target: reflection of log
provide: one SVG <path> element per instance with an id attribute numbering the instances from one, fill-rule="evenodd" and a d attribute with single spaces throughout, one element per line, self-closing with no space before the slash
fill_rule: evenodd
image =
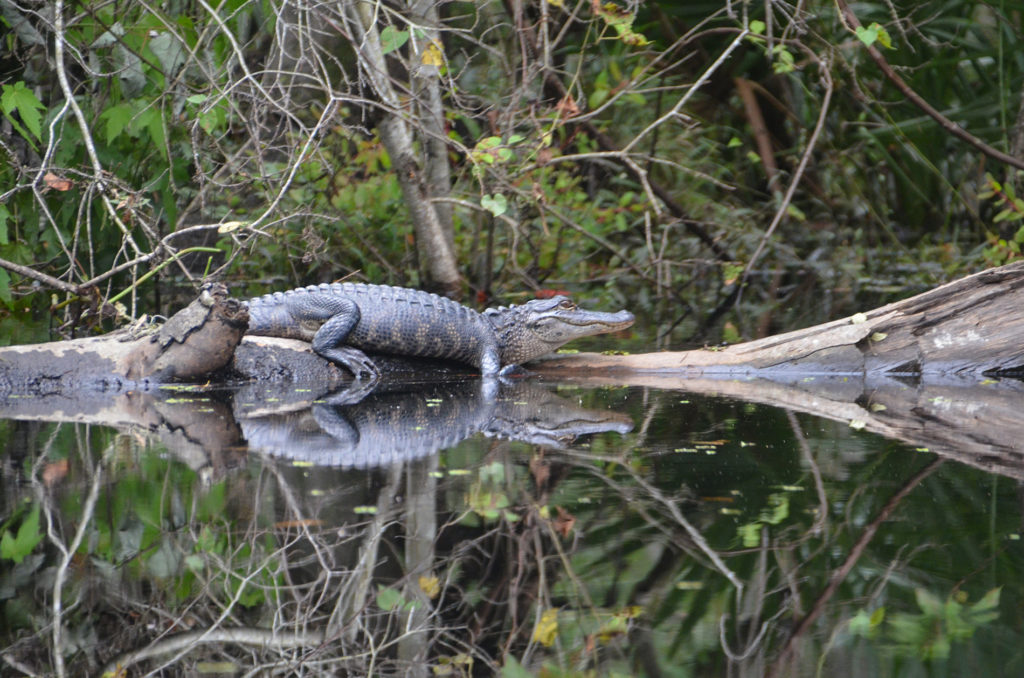
<path id="1" fill-rule="evenodd" d="M 801 330 L 720 349 L 614 356 L 574 355 L 545 361 L 543 371 L 570 374 L 579 371 L 671 371 L 679 375 L 739 374 L 791 371 L 807 374 L 879 374 L 1012 375 L 1024 372 L 1024 261 L 966 277 L 911 298 L 863 314 Z"/>
<path id="2" fill-rule="evenodd" d="M 794 374 L 749 376 L 738 378 L 728 376 L 687 378 L 677 374 L 621 371 L 589 377 L 573 377 L 573 383 L 644 386 L 735 398 L 784 408 L 842 422 L 990 472 L 1024 480 L 1024 417 L 1020 416 L 1024 393 L 1024 383 L 1013 379 L 980 382 L 954 378 L 913 380 Z"/>
<path id="3" fill-rule="evenodd" d="M 108 426 L 128 432 L 153 436 L 193 470 L 207 472 L 213 477 L 219 477 L 223 471 L 237 465 L 244 452 L 239 428 L 232 416 L 230 405 L 208 394 L 193 390 L 161 390 L 145 392 L 98 393 L 94 392 L 67 392 L 41 395 L 0 398 L 0 417 L 28 421 L 70 422 Z"/>
<path id="4" fill-rule="evenodd" d="M 839 421 L 999 474 L 1024 480 L 1024 417 L 1020 416 L 1024 384 L 1017 380 L 1024 372 L 1024 261 L 964 278 L 921 295 L 848 319 L 722 349 L 615 356 L 584 354 L 557 356 L 529 365 L 546 376 L 582 378 L 591 383 L 639 385 L 721 395 L 768 404 Z"/>
<path id="5" fill-rule="evenodd" d="M 161 328 L 137 337 L 127 330 L 98 337 L 31 345 L 0 348 L 0 394 L 34 396 L 88 389 L 121 390 L 140 384 L 199 380 L 227 365 L 246 327 L 246 310 L 237 302 L 228 298 L 224 286 L 212 286 L 190 305 L 173 316 Z"/>

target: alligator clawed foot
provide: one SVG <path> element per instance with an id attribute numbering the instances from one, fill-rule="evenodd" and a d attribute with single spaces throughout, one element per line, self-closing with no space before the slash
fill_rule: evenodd
<path id="1" fill-rule="evenodd" d="M 356 381 L 371 384 L 375 384 L 379 381 L 381 376 L 378 368 L 369 358 L 362 360 L 351 361 L 347 366 L 352 373 Z"/>

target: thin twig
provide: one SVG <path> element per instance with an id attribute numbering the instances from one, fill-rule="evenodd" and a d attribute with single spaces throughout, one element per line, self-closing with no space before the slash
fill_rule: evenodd
<path id="1" fill-rule="evenodd" d="M 802 179 L 807 166 L 815 148 L 818 139 L 826 121 L 834 88 L 827 61 L 821 60 L 819 66 L 825 86 L 825 92 L 817 121 L 785 194 L 782 199 L 768 228 L 763 235 L 757 248 L 748 261 L 742 275 L 737 282 L 738 289 L 742 290 L 743 285 L 754 265 L 766 246 L 768 240 L 787 213 L 794 194 Z M 737 301 L 740 295 L 736 296 Z"/>

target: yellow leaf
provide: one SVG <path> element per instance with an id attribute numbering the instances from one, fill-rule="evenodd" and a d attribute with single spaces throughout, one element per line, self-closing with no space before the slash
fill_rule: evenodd
<path id="1" fill-rule="evenodd" d="M 422 591 L 431 599 L 436 598 L 440 590 L 439 578 L 435 576 L 419 576 L 418 583 Z"/>
<path id="2" fill-rule="evenodd" d="M 443 63 L 443 59 L 441 50 L 437 41 L 433 41 L 426 46 L 422 54 L 421 63 L 426 66 L 442 67 Z"/>
<path id="3" fill-rule="evenodd" d="M 218 225 L 218 233 L 221 234 L 230 233 L 248 225 L 250 223 L 246 221 L 229 221 Z"/>
<path id="4" fill-rule="evenodd" d="M 557 608 L 551 608 L 544 611 L 533 632 L 532 640 L 548 647 L 553 645 L 558 629 L 558 623 L 557 618 L 558 612 Z"/>

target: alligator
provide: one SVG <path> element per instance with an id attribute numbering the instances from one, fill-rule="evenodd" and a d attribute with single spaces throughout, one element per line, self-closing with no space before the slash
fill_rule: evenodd
<path id="1" fill-rule="evenodd" d="M 446 359 L 474 366 L 486 377 L 506 374 L 520 364 L 554 350 L 573 339 L 619 330 L 631 326 L 635 317 L 627 311 L 604 313 L 581 309 L 565 296 L 534 300 L 521 304 L 487 309 L 481 313 L 436 294 L 407 288 L 357 283 L 334 283 L 310 286 L 262 296 L 245 302 L 249 313 L 248 334 L 298 339 L 310 342 L 315 353 L 350 370 L 358 381 L 366 375 L 374 382 L 380 376 L 377 367 L 364 351 L 423 358 Z"/>

